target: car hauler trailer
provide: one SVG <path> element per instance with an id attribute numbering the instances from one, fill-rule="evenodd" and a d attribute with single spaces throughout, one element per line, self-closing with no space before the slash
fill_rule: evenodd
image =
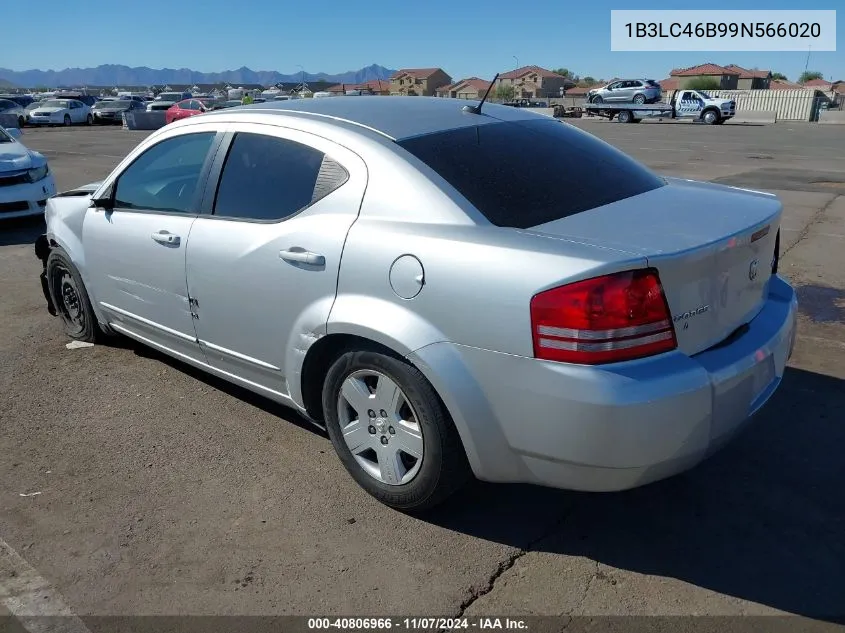
<path id="1" fill-rule="evenodd" d="M 583 106 L 584 112 L 588 115 L 604 117 L 611 120 L 615 117 L 620 123 L 635 123 L 647 118 L 691 119 L 710 124 L 721 124 L 736 115 L 736 105 L 734 100 L 714 98 L 704 92 L 693 90 L 678 90 L 670 103 L 659 102 L 652 104 L 618 103 L 588 103 Z"/>

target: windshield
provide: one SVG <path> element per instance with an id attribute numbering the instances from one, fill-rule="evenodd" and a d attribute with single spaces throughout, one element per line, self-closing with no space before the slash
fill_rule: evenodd
<path id="1" fill-rule="evenodd" d="M 663 180 L 623 153 L 595 137 L 572 126 L 550 119 L 495 123 L 457 129 L 410 138 L 398 143 L 445 179 L 494 225 L 515 228 L 533 227 L 640 194 L 664 186 Z"/>
<path id="2" fill-rule="evenodd" d="M 712 99 L 712 97 L 707 93 L 702 91 L 698 91 L 699 94 L 706 99 Z"/>
<path id="3" fill-rule="evenodd" d="M 101 101 L 96 103 L 93 107 L 95 109 L 101 109 L 110 108 L 114 109 L 121 108 L 126 108 L 132 103 L 128 100 L 113 100 L 109 101 Z"/>
<path id="4" fill-rule="evenodd" d="M 177 101 L 182 100 L 182 93 L 176 92 L 164 92 L 159 94 L 157 98 L 158 100 L 167 101 Z"/>
<path id="5" fill-rule="evenodd" d="M 0 99 L 0 111 L 3 111 L 16 108 L 18 107 L 18 104 L 10 100 Z"/>
<path id="6" fill-rule="evenodd" d="M 41 103 L 39 107 L 50 108 L 70 108 L 70 101 L 62 100 L 48 100 Z"/>

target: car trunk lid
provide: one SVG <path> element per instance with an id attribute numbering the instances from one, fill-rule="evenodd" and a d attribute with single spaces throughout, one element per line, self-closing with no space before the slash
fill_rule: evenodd
<path id="1" fill-rule="evenodd" d="M 721 342 L 751 320 L 760 310 L 767 294 L 782 210 L 782 205 L 775 195 L 710 184 L 668 178 L 666 186 L 601 207 L 529 229 L 530 232 L 579 240 L 644 256 L 650 266 L 658 270 L 675 327 L 679 349 L 690 356 Z"/>

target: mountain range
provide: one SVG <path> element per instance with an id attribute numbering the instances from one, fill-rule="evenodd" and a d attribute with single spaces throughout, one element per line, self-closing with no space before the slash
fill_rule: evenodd
<path id="1" fill-rule="evenodd" d="M 186 68 L 176 69 L 154 69 L 146 67 L 130 67 L 123 65 L 106 64 L 91 68 L 68 68 L 59 71 L 49 70 L 37 70 L 15 71 L 0 67 L 0 85 L 7 84 L 23 88 L 47 87 L 52 88 L 67 86 L 79 87 L 88 86 L 145 86 L 171 84 L 189 84 L 226 82 L 233 85 L 250 84 L 270 85 L 282 82 L 317 81 L 355 84 L 377 79 L 387 79 L 396 71 L 377 64 L 337 74 L 300 72 L 285 74 L 275 71 L 254 71 L 246 67 L 219 72 L 205 73 Z"/>

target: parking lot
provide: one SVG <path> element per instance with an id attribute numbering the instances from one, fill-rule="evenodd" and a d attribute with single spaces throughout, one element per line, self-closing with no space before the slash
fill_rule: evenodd
<path id="1" fill-rule="evenodd" d="M 0 348 L 0 595 L 16 581 L 14 550 L 34 576 L 32 591 L 50 604 L 62 602 L 77 615 L 175 614 L 444 615 L 744 615 L 793 614 L 827 622 L 845 618 L 845 417 L 845 127 L 805 124 L 707 126 L 646 122 L 638 126 L 583 119 L 574 122 L 664 174 L 774 191 L 785 202 L 781 270 L 797 287 L 802 310 L 797 346 L 780 390 L 751 428 L 720 453 L 688 474 L 626 493 L 589 495 L 521 486 L 474 485 L 431 515 L 417 519 L 388 509 L 366 495 L 344 471 L 326 436 L 290 411 L 128 342 L 73 351 L 44 305 L 32 243 L 42 227 L 36 222 L 0 225 L 1 311 L 4 327 Z M 97 128 L 26 129 L 22 141 L 48 156 L 60 190 L 102 178 L 147 132 Z"/>

